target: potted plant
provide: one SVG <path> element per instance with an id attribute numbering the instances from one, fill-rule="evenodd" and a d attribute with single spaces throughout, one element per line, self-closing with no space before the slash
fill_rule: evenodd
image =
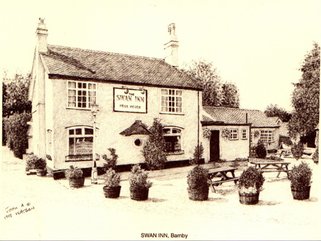
<path id="1" fill-rule="evenodd" d="M 295 165 L 289 173 L 289 178 L 291 182 L 291 188 L 292 194 L 294 199 L 298 200 L 302 200 L 309 199 L 310 193 L 311 181 L 312 173 L 311 168 L 307 165 L 308 164 L 304 162 L 296 166 Z"/>
<path id="2" fill-rule="evenodd" d="M 263 184 L 265 180 L 261 172 L 259 171 L 255 168 L 251 166 L 244 170 L 239 178 L 238 186 L 239 192 L 239 199 L 240 203 L 245 204 L 257 204 L 259 200 L 259 194 L 262 189 Z"/>
<path id="3" fill-rule="evenodd" d="M 34 174 L 36 174 L 36 163 L 39 158 L 35 155 L 33 154 L 29 154 L 27 155 L 26 156 L 26 165 L 25 170 L 27 175 Z"/>
<path id="4" fill-rule="evenodd" d="M 188 173 L 187 178 L 188 189 L 189 199 L 194 200 L 202 201 L 208 199 L 209 188 L 208 179 L 208 170 L 200 166 L 196 166 Z"/>
<path id="5" fill-rule="evenodd" d="M 46 167 L 46 163 L 45 159 L 41 158 L 38 158 L 35 163 L 35 167 L 37 174 L 37 176 L 45 176 L 47 172 Z"/>
<path id="6" fill-rule="evenodd" d="M 149 189 L 152 185 L 151 181 L 147 181 L 148 175 L 149 174 L 144 171 L 146 170 L 141 169 L 140 165 L 137 164 L 132 167 L 131 172 L 129 177 L 130 191 L 130 195 L 131 199 L 140 201 L 141 200 L 147 200 L 148 198 Z"/>
<path id="7" fill-rule="evenodd" d="M 71 165 L 69 169 L 65 171 L 65 175 L 69 182 L 70 187 L 77 188 L 83 187 L 84 186 L 84 182 L 85 180 L 83 176 L 83 171 L 79 168 L 75 167 Z"/>
<path id="8" fill-rule="evenodd" d="M 120 195 L 121 186 L 120 185 L 120 176 L 116 171 L 111 168 L 109 168 L 106 172 L 105 184 L 103 188 L 104 194 L 106 198 L 118 198 Z"/>

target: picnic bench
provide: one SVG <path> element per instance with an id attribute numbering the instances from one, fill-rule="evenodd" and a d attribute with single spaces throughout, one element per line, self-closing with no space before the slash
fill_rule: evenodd
<path id="1" fill-rule="evenodd" d="M 263 173 L 264 172 L 278 172 L 278 174 L 277 176 L 278 178 L 281 172 L 285 172 L 286 173 L 288 178 L 289 178 L 289 172 L 288 165 L 291 163 L 289 162 L 284 161 L 268 160 L 253 160 L 249 162 L 254 165 L 254 167 Z"/>
<path id="2" fill-rule="evenodd" d="M 221 167 L 219 168 L 209 168 L 208 171 L 208 181 L 211 187 L 212 187 L 212 191 L 214 192 L 216 191 L 214 187 L 220 185 L 225 182 L 234 181 L 234 182 L 236 185 L 239 178 L 237 177 L 235 177 L 235 173 L 233 172 L 237 169 L 233 167 Z"/>

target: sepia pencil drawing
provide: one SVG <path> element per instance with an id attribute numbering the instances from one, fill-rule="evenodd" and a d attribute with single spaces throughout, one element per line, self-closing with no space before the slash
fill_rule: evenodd
<path id="1" fill-rule="evenodd" d="M 181 2 L 165 3 L 160 1 L 129 3 L 103 2 L 95 1 L 89 5 L 81 0 L 78 7 L 85 12 L 95 10 L 90 16 L 80 15 L 85 19 L 71 19 L 78 15 L 76 6 L 63 5 L 70 12 L 65 19 L 63 8 L 59 8 L 63 17 L 32 16 L 33 25 L 26 22 L 21 28 L 35 26 L 35 40 L 33 53 L 29 60 L 30 72 L 11 75 L 3 61 L 2 106 L 1 212 L 0 240 L 16 239 L 147 240 L 207 240 L 320 239 L 320 170 L 318 152 L 319 140 L 320 49 L 318 40 L 309 35 L 304 43 L 302 55 L 297 51 L 296 75 L 286 65 L 284 55 L 292 53 L 296 47 L 285 51 L 275 42 L 265 46 L 254 41 L 262 38 L 250 30 L 254 25 L 264 37 L 276 31 L 274 37 L 284 38 L 279 26 L 293 26 L 277 14 L 293 2 L 285 0 L 276 3 L 261 1 L 231 1 L 231 5 L 219 1 Z M 108 47 L 114 41 L 131 47 L 137 36 L 136 44 L 151 54 L 139 54 L 133 51 L 114 51 Z M 78 22 L 71 31 L 84 35 L 74 41 L 74 46 L 63 40 L 72 32 L 65 32 L 64 24 L 70 26 L 73 21 Z M 296 2 L 288 13 L 291 18 L 305 5 L 308 10 L 321 4 L 308 0 L 306 4 Z M 202 59 L 193 58 L 187 67 L 182 61 L 188 51 L 193 57 L 198 50 Z M 267 58 L 284 65 L 282 72 L 276 64 L 272 70 L 265 62 Z M 165 10 L 174 12 L 174 20 L 156 20 L 161 16 L 167 16 Z M 279 23 L 266 21 L 260 14 L 273 16 L 274 11 Z M 224 73 L 231 77 L 234 70 L 241 80 L 225 80 Z M 243 45 L 236 48 L 230 45 L 237 35 Z M 197 19 L 186 22 L 185 14 L 194 12 Z M 81 42 L 92 38 L 98 43 L 89 47 Z M 220 73 L 215 64 L 215 57 L 226 72 Z M 148 51 L 157 41 L 160 52 Z M 161 43 L 153 37 L 155 33 L 165 37 Z M 126 32 L 136 33 L 125 39 L 121 37 Z M 57 6 L 47 7 L 50 16 Z M 104 30 L 101 19 L 109 19 Z M 241 51 L 231 55 L 229 47 Z M 221 37 L 232 31 L 233 38 Z M 104 49 L 97 47 L 102 41 L 106 45 Z M 222 28 L 217 30 L 211 27 L 213 23 Z M 276 56 L 271 57 L 269 51 L 275 50 Z M 57 28 L 55 24 L 60 21 L 64 22 Z M 88 23 L 92 32 L 86 32 Z M 265 74 L 272 79 L 267 83 Z M 246 37 L 239 33 L 246 30 Z M 9 44 L 7 48 L 14 48 L 14 44 Z M 238 10 L 248 14 L 244 17 Z M 305 19 L 307 25 L 313 20 Z M 199 21 L 206 16 L 208 21 Z M 143 14 L 139 19 L 137 13 Z"/>

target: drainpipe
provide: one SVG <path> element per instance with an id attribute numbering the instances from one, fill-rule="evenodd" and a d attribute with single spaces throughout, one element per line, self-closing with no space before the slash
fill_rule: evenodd
<path id="1" fill-rule="evenodd" d="M 197 111 L 198 115 L 198 124 L 197 127 L 198 125 L 197 138 L 197 144 L 199 147 L 199 143 L 200 129 L 200 106 L 199 99 L 200 99 L 199 95 L 199 91 L 196 93 L 198 93 L 197 97 L 198 95 L 198 113 Z"/>

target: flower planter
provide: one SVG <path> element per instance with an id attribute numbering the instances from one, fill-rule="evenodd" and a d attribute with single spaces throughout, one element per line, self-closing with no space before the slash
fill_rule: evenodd
<path id="1" fill-rule="evenodd" d="M 133 200 L 141 201 L 143 200 L 147 200 L 148 198 L 149 188 L 141 188 L 137 189 L 134 189 L 130 190 L 130 198 Z"/>
<path id="2" fill-rule="evenodd" d="M 252 205 L 257 204 L 259 200 L 259 192 L 255 193 L 240 193 L 239 191 L 239 200 L 241 204 Z"/>
<path id="3" fill-rule="evenodd" d="M 188 189 L 188 191 L 189 199 L 197 201 L 201 201 L 208 200 L 209 187 L 207 186 L 202 189 Z"/>
<path id="4" fill-rule="evenodd" d="M 45 169 L 38 169 L 36 170 L 37 174 L 36 172 L 37 176 L 45 176 L 47 174 L 47 170 Z"/>
<path id="5" fill-rule="evenodd" d="M 120 195 L 121 186 L 111 187 L 104 186 L 103 188 L 104 194 L 106 198 L 118 198 Z"/>
<path id="6" fill-rule="evenodd" d="M 310 195 L 310 186 L 305 186 L 307 187 L 302 187 L 301 189 L 297 190 L 292 187 L 291 186 L 291 190 L 293 198 L 293 199 L 298 200 L 304 200 L 309 199 Z"/>
<path id="7" fill-rule="evenodd" d="M 69 181 L 69 186 L 73 188 L 79 188 L 84 186 L 84 184 L 85 178 L 83 177 L 79 178 L 70 178 Z"/>

